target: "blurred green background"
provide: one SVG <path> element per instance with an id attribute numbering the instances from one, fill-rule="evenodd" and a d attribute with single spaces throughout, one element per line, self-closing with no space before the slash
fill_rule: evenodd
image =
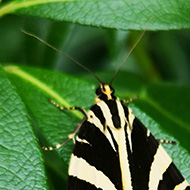
<path id="1" fill-rule="evenodd" d="M 57 22 L 43 19 L 20 16 L 10 15 L 0 19 L 0 62 L 6 64 L 13 63 L 35 67 L 53 69 L 74 74 L 88 73 L 70 60 L 57 52 L 51 49 L 37 40 L 28 36 L 21 32 L 21 28 L 36 35 L 72 57 L 90 69 L 95 73 L 99 71 L 114 70 L 121 64 L 126 55 L 138 38 L 141 32 L 131 31 L 123 31 L 111 29 L 106 29 L 67 23 L 65 22 Z M 180 31 L 168 31 L 146 32 L 143 38 L 132 53 L 126 63 L 121 69 L 126 70 L 139 74 L 145 82 L 160 81 L 169 81 L 186 84 L 190 84 L 190 30 L 182 30 Z"/>

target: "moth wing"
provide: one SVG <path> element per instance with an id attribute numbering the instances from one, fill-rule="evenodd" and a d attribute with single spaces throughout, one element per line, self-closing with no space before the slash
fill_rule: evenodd
<path id="1" fill-rule="evenodd" d="M 99 189 L 108 190 L 122 190 L 121 179 L 121 174 L 118 156 L 111 146 L 109 141 L 101 131 L 93 124 L 87 121 L 85 121 L 81 127 L 78 135 L 76 139 L 76 143 L 71 157 L 69 169 L 69 174 L 67 188 L 69 190 L 95 190 Z"/>
<path id="2" fill-rule="evenodd" d="M 132 129 L 131 137 L 132 145 L 132 151 L 133 149 L 131 163 L 134 167 L 131 168 L 132 180 L 134 183 L 132 185 L 138 187 L 135 189 L 143 189 L 142 187 L 146 187 L 145 189 L 156 190 L 154 189 L 163 190 L 168 190 L 172 189 L 179 190 L 189 190 L 190 188 L 189 184 L 183 177 L 172 161 L 170 157 L 164 149 L 149 131 L 135 116 L 133 122 L 131 123 Z"/>

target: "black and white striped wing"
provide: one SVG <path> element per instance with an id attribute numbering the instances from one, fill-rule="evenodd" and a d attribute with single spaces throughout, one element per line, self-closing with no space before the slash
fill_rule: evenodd
<path id="1" fill-rule="evenodd" d="M 132 156 L 132 160 L 131 164 L 134 164 L 134 166 L 131 170 L 133 187 L 134 186 L 138 187 L 134 189 L 141 189 L 142 186 L 144 189 L 157 190 L 155 189 L 162 190 L 190 190 L 190 188 L 187 182 L 176 167 L 167 153 L 161 145 L 157 141 L 152 135 L 136 117 L 133 122 L 133 130 L 131 135 L 132 141 L 133 151 Z"/>
<path id="2" fill-rule="evenodd" d="M 68 185 L 66 189 L 70 190 L 140 190 L 190 190 L 189 186 L 173 163 L 171 159 L 162 147 L 144 126 L 132 113 L 130 109 L 126 107 L 119 101 L 114 101 L 112 100 L 107 102 L 102 101 L 93 106 L 88 113 L 88 119 L 83 124 L 76 139 L 76 143 L 71 158 L 69 169 Z"/>

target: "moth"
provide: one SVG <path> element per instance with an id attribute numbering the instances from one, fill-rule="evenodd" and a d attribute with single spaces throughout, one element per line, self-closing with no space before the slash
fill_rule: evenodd
<path id="1" fill-rule="evenodd" d="M 167 153 L 150 132 L 134 115 L 131 109 L 123 104 L 127 101 L 120 101 L 114 94 L 114 90 L 109 84 L 100 83 L 100 85 L 97 89 L 95 103 L 87 113 L 81 108 L 74 107 L 70 109 L 78 109 L 85 115 L 83 120 L 79 124 L 77 128 L 80 128 L 79 132 L 76 138 L 76 142 L 71 157 L 69 168 L 67 189 L 70 190 L 173 190 L 190 190 L 190 186 L 180 173 Z M 73 138 L 77 130 L 75 130 L 67 140 Z M 56 147 L 46 148 L 46 150 L 51 149 L 58 148 L 62 145 L 58 144 Z M 62 110 L 64 109 L 54 102 L 50 101 Z"/>
<path id="2" fill-rule="evenodd" d="M 183 177 L 172 161 L 171 159 L 164 149 L 145 126 L 135 117 L 131 109 L 125 105 L 133 99 L 127 101 L 118 99 L 114 94 L 114 90 L 111 85 L 112 82 L 115 76 L 130 54 L 142 37 L 144 33 L 142 33 L 140 37 L 129 53 L 126 58 L 116 71 L 110 83 L 111 84 L 102 83 L 94 73 L 76 61 L 73 61 L 94 75 L 100 83 L 96 91 L 95 103 L 87 113 L 83 108 L 77 107 L 65 108 L 59 105 L 52 100 L 49 101 L 62 111 L 67 110 L 80 110 L 84 115 L 84 117 L 67 139 L 54 147 L 41 147 L 45 150 L 53 150 L 59 148 L 69 140 L 74 138 L 78 130 L 79 131 L 76 137 L 73 153 L 72 152 L 69 168 L 68 177 L 67 190 L 190 190 L 190 187 L 188 183 Z M 51 48 L 53 47 L 42 40 L 40 40 Z M 24 31 L 22 31 L 30 36 L 37 37 Z"/>

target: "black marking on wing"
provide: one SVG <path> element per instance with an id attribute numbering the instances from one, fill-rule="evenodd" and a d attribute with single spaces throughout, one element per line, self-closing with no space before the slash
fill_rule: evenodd
<path id="1" fill-rule="evenodd" d="M 110 100 L 108 101 L 106 101 L 106 103 L 108 106 L 112 116 L 112 120 L 115 128 L 119 129 L 121 127 L 121 123 L 119 115 L 117 106 L 116 101 Z"/>
<path id="2" fill-rule="evenodd" d="M 128 138 L 127 141 L 126 139 L 128 156 L 130 167 L 130 169 L 132 181 L 132 185 L 134 190 L 139 190 L 139 189 L 143 190 L 147 190 L 148 189 L 149 175 L 151 164 L 152 164 L 154 155 L 156 152 L 158 145 L 157 141 L 151 136 L 150 135 L 147 139 L 147 130 L 140 121 L 136 118 L 135 118 L 133 123 L 132 126 L 133 128 L 131 136 L 132 146 L 132 153 L 129 147 L 129 142 Z"/>
<path id="3" fill-rule="evenodd" d="M 87 121 L 85 121 L 82 126 L 78 134 L 79 138 L 84 139 L 90 143 L 90 145 L 85 143 L 81 143 L 77 141 L 74 148 L 73 154 L 80 158 L 82 158 L 87 161 L 90 165 L 95 167 L 98 170 L 102 171 L 110 180 L 115 186 L 117 190 L 122 190 L 121 174 L 118 153 L 114 151 L 110 144 L 110 143 L 103 133 L 95 126 L 91 123 Z M 72 190 L 76 190 L 74 189 L 72 188 Z"/>
<path id="4" fill-rule="evenodd" d="M 170 189 L 174 189 L 176 185 L 177 185 L 183 182 L 184 180 L 183 176 L 181 174 L 173 163 L 171 163 L 169 167 L 167 169 L 163 175 L 163 181 L 162 179 L 159 183 L 158 190 Z"/>
<path id="5" fill-rule="evenodd" d="M 109 132 L 111 136 L 112 140 L 113 143 L 116 151 L 118 154 L 118 145 L 116 141 L 110 128 L 107 128 L 107 129 Z"/>
<path id="6" fill-rule="evenodd" d="M 96 116 L 100 121 L 104 128 L 105 131 L 105 122 L 106 124 L 105 119 L 103 115 L 102 111 L 100 107 L 96 105 L 93 105 L 91 109 Z"/>

